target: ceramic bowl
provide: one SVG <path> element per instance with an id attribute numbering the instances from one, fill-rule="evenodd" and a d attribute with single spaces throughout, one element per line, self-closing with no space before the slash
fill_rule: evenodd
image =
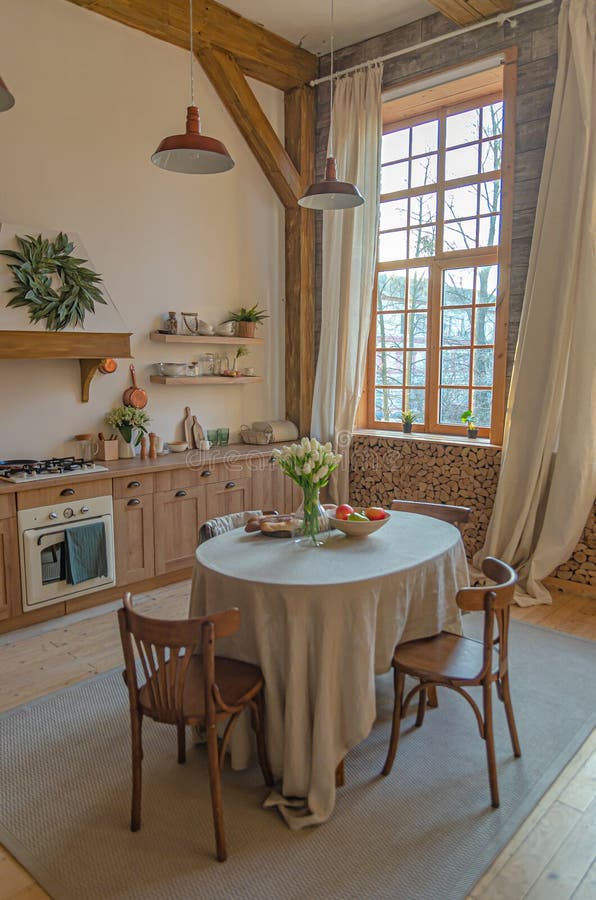
<path id="1" fill-rule="evenodd" d="M 168 446 L 171 452 L 183 452 L 187 450 L 188 446 L 187 442 L 183 441 L 171 441 L 173 442 L 168 442 Z"/>
<path id="2" fill-rule="evenodd" d="M 375 520 L 371 520 L 364 522 L 343 520 L 337 519 L 328 514 L 329 521 L 332 528 L 342 531 L 347 536 L 361 538 L 366 537 L 384 526 L 389 520 L 389 515 L 385 519 Z"/>
<path id="3" fill-rule="evenodd" d="M 161 375 L 167 377 L 185 376 L 186 372 L 187 363 L 177 363 L 161 362 L 156 364 Z"/>
<path id="4" fill-rule="evenodd" d="M 214 326 L 202 320 L 198 321 L 198 331 L 200 335 L 207 336 L 214 335 L 215 331 Z"/>
<path id="5" fill-rule="evenodd" d="M 216 329 L 216 333 L 221 336 L 233 336 L 235 333 L 235 322 L 230 322 L 228 323 L 222 323 L 218 325 Z"/>

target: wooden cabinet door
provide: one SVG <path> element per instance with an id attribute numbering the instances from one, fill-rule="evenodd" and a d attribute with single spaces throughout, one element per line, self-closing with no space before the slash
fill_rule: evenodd
<path id="1" fill-rule="evenodd" d="M 21 597 L 17 529 L 16 517 L 0 518 L 0 620 L 21 614 Z"/>
<path id="2" fill-rule="evenodd" d="M 204 486 L 194 486 L 171 491 L 159 492 L 154 495 L 154 524 L 155 568 L 156 574 L 162 574 L 189 567 L 194 563 L 194 556 L 198 543 L 198 533 L 201 524 L 208 518 L 206 504 L 205 492 L 208 488 Z"/>
<path id="3" fill-rule="evenodd" d="M 207 493 L 207 519 L 252 509 L 251 477 L 241 477 L 224 482 L 207 485 L 205 489 Z"/>
<path id="4" fill-rule="evenodd" d="M 154 521 L 153 498 L 150 494 L 145 496 L 124 498 L 114 501 L 115 548 L 116 562 L 116 576 L 118 585 L 126 585 L 152 577 L 155 571 L 154 562 Z"/>
<path id="5" fill-rule="evenodd" d="M 273 457 L 264 459 L 262 464 L 254 468 L 252 475 L 252 508 L 261 510 L 274 509 L 281 514 L 286 514 L 296 511 L 301 501 L 301 490 L 281 469 Z"/>

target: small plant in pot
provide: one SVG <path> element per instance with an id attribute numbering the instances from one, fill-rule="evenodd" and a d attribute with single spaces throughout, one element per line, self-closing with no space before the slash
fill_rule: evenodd
<path id="1" fill-rule="evenodd" d="M 407 409 L 407 410 L 401 413 L 401 419 L 404 433 L 411 433 L 413 424 L 416 420 L 417 416 L 411 409 Z"/>
<path id="2" fill-rule="evenodd" d="M 478 428 L 476 424 L 475 417 L 471 409 L 467 409 L 461 416 L 461 423 L 467 426 L 467 437 L 473 439 L 478 437 Z"/>
<path id="3" fill-rule="evenodd" d="M 256 325 L 269 317 L 265 310 L 260 310 L 257 303 L 253 307 L 247 308 L 241 307 L 238 312 L 231 313 L 230 318 L 225 322 L 232 322 L 236 323 L 236 333 L 238 336 L 252 338 L 255 334 Z"/>

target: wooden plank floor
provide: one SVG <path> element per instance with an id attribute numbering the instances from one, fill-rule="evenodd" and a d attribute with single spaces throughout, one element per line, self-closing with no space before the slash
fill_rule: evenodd
<path id="1" fill-rule="evenodd" d="M 469 896 L 475 900 L 590 900 L 596 897 L 596 730 L 569 764 Z M 119 665 L 121 653 L 115 613 L 90 610 L 83 618 L 56 620 L 48 626 L 38 626 L 5 636 L 0 641 L 0 710 L 6 710 Z M 514 609 L 514 618 L 596 641 L 596 598 L 554 591 L 552 605 Z M 39 900 L 48 896 L 27 872 L 0 845 L 0 900 Z M 143 610 L 162 617 L 183 617 L 187 611 L 190 582 L 183 582 L 142 595 Z"/>

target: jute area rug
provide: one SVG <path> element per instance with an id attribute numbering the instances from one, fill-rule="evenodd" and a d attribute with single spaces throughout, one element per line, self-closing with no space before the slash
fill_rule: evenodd
<path id="1" fill-rule="evenodd" d="M 204 747 L 189 745 L 187 765 L 177 766 L 175 729 L 145 721 L 143 828 L 134 835 L 128 829 L 130 779 L 128 702 L 120 672 L 109 672 L 1 716 L 0 839 L 55 900 L 228 898 L 297 898 L 373 898 L 431 900 L 464 897 L 513 834 L 595 725 L 596 645 L 522 623 L 511 624 L 512 687 L 523 757 L 513 760 L 502 706 L 498 703 L 495 717 L 501 808 L 490 808 L 484 744 L 479 738 L 473 714 L 463 699 L 442 690 L 439 710 L 429 711 L 422 729 L 414 729 L 412 715 L 406 720 L 394 769 L 387 780 L 379 776 L 387 748 L 392 697 L 392 677 L 378 678 L 378 720 L 369 738 L 347 756 L 345 787 L 340 789 L 334 815 L 325 825 L 297 833 L 290 832 L 275 811 L 260 808 L 267 794 L 258 769 L 242 772 L 224 771 L 223 791 L 229 858 L 225 865 L 215 862 Z M 466 618 L 466 630 L 478 628 L 472 616 Z"/>

